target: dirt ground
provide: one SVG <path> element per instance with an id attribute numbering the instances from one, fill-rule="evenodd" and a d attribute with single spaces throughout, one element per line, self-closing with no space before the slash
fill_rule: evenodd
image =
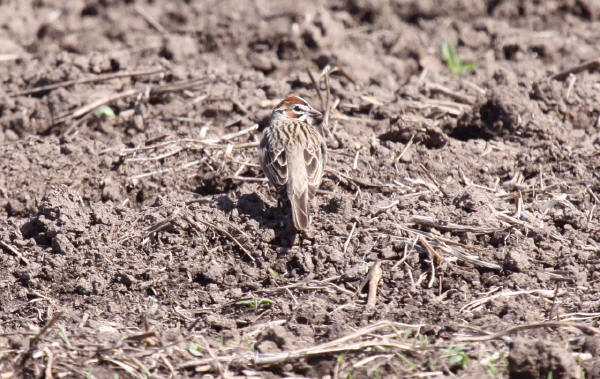
<path id="1" fill-rule="evenodd" d="M 431 377 L 600 378 L 600 171 L 600 3 L 595 0 L 352 1 L 125 1 L 41 0 L 1 2 L 0 14 L 0 377 L 328 377 L 332 378 Z M 331 116 L 325 131 L 329 150 L 328 170 L 313 204 L 313 225 L 305 236 L 291 231 L 289 211 L 279 207 L 257 164 L 256 144 L 274 103 L 295 92 L 323 110 L 329 77 Z M 474 70 L 452 75 L 441 52 L 445 40 Z M 311 82 L 309 70 L 318 82 L 319 94 Z"/>

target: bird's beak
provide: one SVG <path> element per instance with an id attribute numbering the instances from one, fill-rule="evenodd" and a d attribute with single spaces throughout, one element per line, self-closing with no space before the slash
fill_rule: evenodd
<path id="1" fill-rule="evenodd" d="M 315 119 L 321 121 L 323 117 L 323 114 L 319 111 L 313 108 L 310 112 L 310 117 L 311 117 Z"/>

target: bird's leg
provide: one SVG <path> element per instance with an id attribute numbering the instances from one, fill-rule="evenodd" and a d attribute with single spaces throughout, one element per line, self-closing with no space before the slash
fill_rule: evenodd
<path id="1" fill-rule="evenodd" d="M 278 190 L 277 193 L 277 206 L 283 210 L 286 204 L 287 198 L 287 192 L 285 187 L 282 187 L 284 188 Z"/>

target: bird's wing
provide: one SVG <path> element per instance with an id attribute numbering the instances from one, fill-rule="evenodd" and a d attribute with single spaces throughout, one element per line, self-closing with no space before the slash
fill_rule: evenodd
<path id="1" fill-rule="evenodd" d="M 266 176 L 269 180 L 276 188 L 280 188 L 286 184 L 288 175 L 287 157 L 284 149 L 272 146 L 269 142 L 269 138 L 265 134 L 259 146 L 259 156 L 260 162 Z"/>
<path id="2" fill-rule="evenodd" d="M 327 157 L 326 149 L 326 145 L 322 137 L 315 131 L 313 143 L 307 143 L 304 152 L 304 157 L 306 165 L 308 181 L 310 185 L 315 187 L 319 185 L 322 178 Z"/>

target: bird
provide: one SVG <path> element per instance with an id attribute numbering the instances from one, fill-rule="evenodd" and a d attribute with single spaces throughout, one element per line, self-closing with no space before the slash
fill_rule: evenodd
<path id="1" fill-rule="evenodd" d="M 265 175 L 278 192 L 280 200 L 286 193 L 291 205 L 293 223 L 296 230 L 303 231 L 309 227 L 311 221 L 309 205 L 322 179 L 327 159 L 327 148 L 325 140 L 321 133 L 322 128 L 317 128 L 317 124 L 322 120 L 322 114 L 301 97 L 296 95 L 290 95 L 280 102 L 273 110 L 258 147 L 259 161 Z"/>

